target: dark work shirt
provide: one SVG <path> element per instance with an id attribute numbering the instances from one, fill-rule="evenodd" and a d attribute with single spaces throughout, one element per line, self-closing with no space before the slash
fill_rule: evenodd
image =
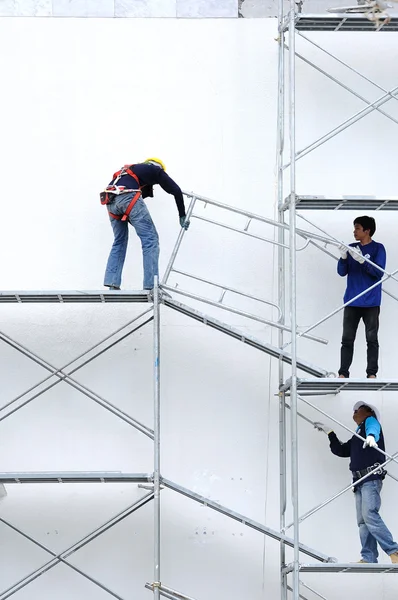
<path id="1" fill-rule="evenodd" d="M 142 198 L 153 197 L 153 186 L 159 184 L 164 191 L 174 196 L 180 218 L 185 216 L 185 206 L 182 192 L 180 188 L 167 174 L 162 168 L 152 164 L 142 163 L 131 165 L 131 170 L 137 175 L 142 191 Z M 118 180 L 117 185 L 124 186 L 128 189 L 137 189 L 137 181 L 129 175 L 125 174 Z M 114 180 L 109 183 L 112 184 Z"/>
<path id="2" fill-rule="evenodd" d="M 342 457 L 350 458 L 350 463 L 349 467 L 351 471 L 357 471 L 364 470 L 378 463 L 381 464 L 386 460 L 384 455 L 376 448 L 367 447 L 363 448 L 363 441 L 355 436 L 344 443 L 340 441 L 333 431 L 328 435 L 329 439 L 331 452 L 337 456 Z M 357 428 L 356 432 L 364 438 L 368 435 L 373 435 L 373 420 L 378 423 L 374 417 L 370 416 Z M 385 451 L 384 435 L 381 426 L 378 440 L 374 435 L 380 449 Z M 365 479 L 368 481 L 381 478 L 381 474 L 374 474 Z M 369 419 L 369 432 L 366 423 Z M 360 478 L 354 475 L 354 481 Z"/>

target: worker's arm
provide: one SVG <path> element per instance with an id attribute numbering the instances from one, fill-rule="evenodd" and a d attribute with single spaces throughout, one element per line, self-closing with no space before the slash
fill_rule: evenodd
<path id="1" fill-rule="evenodd" d="M 166 172 L 159 168 L 158 182 L 162 189 L 168 193 L 174 196 L 180 218 L 186 216 L 184 201 L 182 192 L 180 187 L 168 176 Z"/>
<path id="2" fill-rule="evenodd" d="M 373 436 L 376 442 L 378 442 L 380 438 L 380 434 L 381 430 L 380 424 L 376 418 L 372 416 L 370 416 L 365 420 L 365 425 L 366 437 L 371 436 Z"/>
<path id="3" fill-rule="evenodd" d="M 330 446 L 331 452 L 335 455 L 341 457 L 350 457 L 351 439 L 344 443 L 341 442 L 332 430 L 328 435 Z"/>
<path id="4" fill-rule="evenodd" d="M 338 261 L 337 267 L 337 271 L 340 276 L 346 276 L 348 272 L 348 249 L 344 246 L 342 244 L 339 248 L 340 255 L 341 257 Z"/>
<path id="5" fill-rule="evenodd" d="M 372 261 L 383 269 L 385 269 L 386 263 L 386 252 L 384 246 L 381 244 L 379 244 L 377 253 L 375 257 L 374 257 Z M 372 265 L 365 261 L 362 267 L 367 274 L 372 277 L 376 280 L 380 280 L 384 274 L 383 272 Z M 363 248 L 362 250 L 363 254 L 364 252 Z"/>

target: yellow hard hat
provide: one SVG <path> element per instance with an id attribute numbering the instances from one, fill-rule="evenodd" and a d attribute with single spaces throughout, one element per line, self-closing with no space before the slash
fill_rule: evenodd
<path id="1" fill-rule="evenodd" d="M 146 163 L 151 163 L 161 167 L 165 172 L 166 170 L 166 169 L 165 165 L 161 159 L 152 157 L 153 158 L 149 158 L 144 161 Z"/>

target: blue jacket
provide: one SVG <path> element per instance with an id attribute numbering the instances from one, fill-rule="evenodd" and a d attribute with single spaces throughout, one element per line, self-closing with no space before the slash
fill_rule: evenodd
<path id="1" fill-rule="evenodd" d="M 373 285 L 382 278 L 383 273 L 368 263 L 359 264 L 348 252 L 347 259 L 339 259 L 337 267 L 338 274 L 343 277 L 347 275 L 347 287 L 344 296 L 344 304 L 366 289 Z M 386 261 L 386 251 L 382 244 L 372 240 L 369 244 L 362 246 L 357 242 L 349 245 L 352 247 L 360 247 L 363 255 L 368 258 L 374 263 L 385 269 Z M 349 306 L 358 307 L 371 307 L 380 306 L 382 287 L 380 284 L 350 304 Z"/>
<path id="2" fill-rule="evenodd" d="M 142 163 L 137 163 L 130 167 L 139 180 L 143 198 L 153 197 L 153 186 L 158 183 L 164 191 L 174 196 L 180 218 L 186 216 L 184 201 L 182 192 L 180 188 L 167 174 L 162 168 L 152 164 Z M 118 185 L 124 186 L 128 189 L 137 189 L 137 181 L 127 174 L 118 179 Z M 109 185 L 113 184 L 113 179 Z"/>
<path id="3" fill-rule="evenodd" d="M 333 454 L 340 457 L 350 457 L 350 463 L 349 467 L 351 471 L 360 471 L 372 466 L 377 463 L 382 464 L 385 460 L 385 456 L 379 452 L 377 448 L 363 447 L 363 441 L 355 436 L 343 444 L 337 437 L 335 432 L 329 433 L 330 448 Z M 383 432 L 379 422 L 375 417 L 369 415 L 357 428 L 356 433 L 365 438 L 369 435 L 373 435 L 380 449 L 385 451 L 385 445 Z M 380 474 L 373 474 L 366 479 L 366 481 L 383 478 L 384 476 Z M 353 474 L 353 481 L 360 478 Z"/>

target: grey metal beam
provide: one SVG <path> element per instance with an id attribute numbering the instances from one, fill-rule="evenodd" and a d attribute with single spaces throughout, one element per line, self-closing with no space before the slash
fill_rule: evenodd
<path id="1" fill-rule="evenodd" d="M 323 31 L 327 32 L 340 31 L 355 31 L 360 32 L 362 31 L 373 32 L 379 31 L 384 32 L 398 32 L 398 17 L 394 16 L 379 29 L 375 27 L 375 23 L 369 20 L 364 15 L 337 14 L 333 15 L 323 14 L 301 14 L 297 16 L 295 28 L 299 31 Z"/>
<path id="2" fill-rule="evenodd" d="M 318 195 L 302 195 L 296 197 L 296 210 L 373 210 L 377 211 L 388 210 L 398 210 L 398 197 L 354 196 L 333 196 L 333 197 Z M 283 206 L 286 210 L 288 207 L 288 202 L 286 201 Z"/>
<path id="3" fill-rule="evenodd" d="M 162 478 L 162 485 L 185 496 L 197 502 L 237 521 L 268 536 L 293 548 L 294 546 L 294 540 L 288 537 L 283 534 L 230 509 L 210 499 L 200 495 L 169 480 Z M 336 560 L 332 557 L 328 556 L 321 553 L 300 543 L 300 552 L 301 552 L 323 562 L 331 562 Z"/>
<path id="4" fill-rule="evenodd" d="M 28 291 L 4 291 L 0 292 L 0 303 L 126 303 L 137 302 L 146 303 L 151 301 L 147 291 L 143 290 L 134 291 L 86 291 L 82 290 L 70 291 Z"/>
<path id="5" fill-rule="evenodd" d="M 388 573 L 394 573 L 398 574 L 398 564 L 364 563 L 317 563 L 313 564 L 300 564 L 300 571 L 305 572 L 341 573 L 379 573 L 383 574 Z M 292 571 L 292 565 L 290 564 L 285 567 L 284 571 L 288 573 Z"/>
<path id="6" fill-rule="evenodd" d="M 162 297 L 163 304 L 204 324 L 257 349 L 285 362 L 291 365 L 291 358 L 290 354 L 280 351 L 277 347 L 267 344 L 228 325 L 175 300 L 166 297 Z M 325 377 L 328 372 L 320 368 L 305 361 L 299 359 L 297 362 L 298 369 L 318 377 Z"/>
<path id="7" fill-rule="evenodd" d="M 337 393 L 343 391 L 368 391 L 372 392 L 379 391 L 398 391 L 398 379 L 366 379 L 332 378 L 317 378 L 315 379 L 298 379 L 297 388 L 299 392 L 314 392 L 318 391 L 322 394 L 329 393 Z M 289 391 L 291 383 L 289 378 L 280 390 Z"/>
<path id="8" fill-rule="evenodd" d="M 125 482 L 138 483 L 152 482 L 153 478 L 152 474 L 148 473 L 127 473 L 107 471 L 88 471 L 76 472 L 72 471 L 48 472 L 0 472 L 0 483 L 6 484 L 21 483 L 29 483 L 33 484 L 42 483 L 103 483 L 123 483 Z"/>
<path id="9" fill-rule="evenodd" d="M 28 574 L 0 593 L 0 600 L 5 600 L 9 598 L 14 594 L 42 575 L 50 570 L 61 562 L 75 570 L 73 566 L 65 560 L 92 541 L 125 519 L 137 510 L 153 500 L 154 494 L 150 492 L 117 514 L 100 526 L 60 553 L 56 554 L 42 545 L 36 540 L 26 534 L 7 521 L 0 518 L 0 521 L 33 543 L 52 555 L 52 559 Z M 120 598 L 82 571 L 78 570 L 80 574 L 115 597 Z"/>
<path id="10" fill-rule="evenodd" d="M 168 598 L 171 600 L 195 600 L 193 597 L 185 595 L 171 588 L 167 587 L 161 584 L 158 588 L 161 596 Z M 155 587 L 154 584 L 147 582 L 145 588 L 153 591 Z"/>

